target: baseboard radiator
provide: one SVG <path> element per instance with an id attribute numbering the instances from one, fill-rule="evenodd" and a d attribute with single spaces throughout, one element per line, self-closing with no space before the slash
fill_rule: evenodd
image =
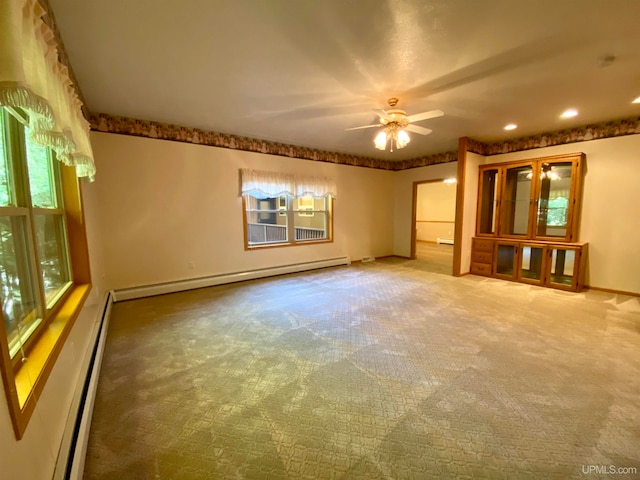
<path id="1" fill-rule="evenodd" d="M 114 302 L 165 294 L 200 288 L 257 279 L 291 273 L 295 273 L 329 267 L 348 265 L 352 262 L 349 257 L 340 257 L 330 259 L 259 269 L 231 273 L 151 285 L 121 289 L 113 291 Z"/>
<path id="2" fill-rule="evenodd" d="M 437 244 L 445 244 L 452 245 L 454 244 L 454 240 L 449 238 L 444 238 L 438 237 L 437 240 Z"/>
<path id="3" fill-rule="evenodd" d="M 90 343 L 82 363 L 79 378 L 77 383 L 59 450 L 54 473 L 53 480 L 81 480 L 83 475 L 89 432 L 106 338 L 111 308 L 113 302 L 112 293 L 106 293 L 90 337 Z"/>

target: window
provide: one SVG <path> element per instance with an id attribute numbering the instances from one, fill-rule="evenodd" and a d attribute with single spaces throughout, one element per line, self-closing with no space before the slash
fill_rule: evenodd
<path id="1" fill-rule="evenodd" d="M 317 241 L 331 241 L 331 197 L 321 198 L 305 197 L 297 198 L 286 195 L 276 197 L 259 198 L 249 195 L 244 195 L 245 208 L 246 242 L 248 248 L 267 245 L 294 244 Z"/>
<path id="2" fill-rule="evenodd" d="M 60 187 L 60 163 L 54 160 L 51 150 L 29 141 L 29 132 L 25 125 L 27 120 L 17 112 L 2 109 L 2 160 L 0 212 L 0 294 L 6 334 L 12 363 L 19 351 L 23 352 L 37 334 L 48 314 L 71 285 L 70 269 L 63 200 Z"/>
<path id="3" fill-rule="evenodd" d="M 242 170 L 242 191 L 244 210 L 245 240 L 245 248 L 249 249 L 259 247 L 289 245 L 332 241 L 332 222 L 333 200 L 335 193 L 335 185 L 330 180 L 323 178 L 305 178 L 284 174 L 247 170 Z"/>
<path id="4" fill-rule="evenodd" d="M 16 384 L 16 396 L 13 400 L 16 417 L 25 412 L 35 386 L 40 380 L 51 351 L 38 361 L 32 361 L 32 354 L 41 338 L 49 335 L 48 342 L 55 346 L 64 329 L 48 328 L 71 296 L 74 286 L 69 237 L 68 220 L 73 213 L 65 209 L 65 199 L 77 198 L 77 180 L 73 171 L 70 178 L 74 179 L 70 196 L 63 187 L 63 169 L 74 170 L 61 164 L 51 149 L 31 142 L 27 116 L 18 109 L 0 108 L 0 296 L 3 318 L 0 343 L 2 347 L 4 381 L 11 380 Z M 19 438 L 26 425 L 29 415 L 15 421 L 22 427 L 16 429 Z M 43 370 L 38 370 L 39 361 Z M 88 281 L 88 274 L 83 277 Z"/>
<path id="5" fill-rule="evenodd" d="M 0 45 L 2 80 L 0 84 L 0 318 L 0 369 L 9 411 L 17 439 L 22 437 L 51 371 L 91 288 L 86 234 L 78 177 L 87 177 L 91 182 L 96 172 L 89 134 L 89 124 L 83 114 L 72 72 L 59 61 L 57 37 L 46 22 L 48 6 L 20 0 L 1 0 L 0 29 L 3 39 Z M 47 411 L 44 415 L 58 415 L 66 413 Z"/>

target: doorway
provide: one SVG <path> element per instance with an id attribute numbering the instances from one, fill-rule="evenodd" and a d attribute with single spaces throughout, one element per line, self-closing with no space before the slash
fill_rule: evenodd
<path id="1" fill-rule="evenodd" d="M 456 181 L 441 179 L 434 180 L 413 182 L 412 234 L 411 257 L 419 262 L 422 269 L 438 273 L 453 274 L 453 243 L 455 227 Z"/>

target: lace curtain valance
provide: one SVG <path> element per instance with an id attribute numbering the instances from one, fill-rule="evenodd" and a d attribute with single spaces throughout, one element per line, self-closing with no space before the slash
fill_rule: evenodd
<path id="1" fill-rule="evenodd" d="M 67 165 L 75 166 L 77 175 L 93 180 L 95 168 L 89 136 L 89 125 L 82 113 L 82 105 L 72 85 L 67 67 L 60 63 L 54 34 L 42 19 L 46 12 L 37 0 L 0 0 L 0 106 L 15 107 L 23 110 L 29 115 L 29 133 L 32 141 L 51 148 L 56 152 L 58 159 Z"/>
<path id="2" fill-rule="evenodd" d="M 241 169 L 241 194 L 253 196 L 257 198 L 271 198 L 286 195 L 295 197 L 310 196 L 315 198 L 330 197 L 336 198 L 336 187 L 334 181 L 326 177 L 300 176 L 283 173 L 266 171 L 245 169 Z"/>

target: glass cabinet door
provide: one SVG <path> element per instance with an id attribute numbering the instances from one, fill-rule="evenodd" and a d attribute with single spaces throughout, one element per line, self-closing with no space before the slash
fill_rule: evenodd
<path id="1" fill-rule="evenodd" d="M 540 245 L 532 245 L 522 244 L 520 248 L 519 268 L 518 273 L 518 279 L 527 283 L 542 284 L 544 280 L 544 259 L 545 247 Z"/>
<path id="2" fill-rule="evenodd" d="M 518 248 L 516 243 L 496 242 L 494 258 L 495 264 L 495 276 L 510 279 L 515 279 L 517 270 L 516 265 Z"/>
<path id="3" fill-rule="evenodd" d="M 540 167 L 539 180 L 537 191 L 537 207 L 536 238 L 544 237 L 556 239 L 568 239 L 570 220 L 570 208 L 571 203 L 573 162 L 556 162 L 542 163 Z"/>
<path id="4" fill-rule="evenodd" d="M 567 247 L 557 247 L 555 246 L 549 249 L 549 274 L 548 281 L 549 285 L 559 288 L 564 288 L 570 290 L 574 290 L 577 283 L 576 267 L 578 266 L 578 249 Z"/>
<path id="5" fill-rule="evenodd" d="M 499 175 L 500 170 L 497 168 L 485 169 L 480 170 L 478 207 L 479 207 L 477 231 L 477 235 L 495 235 L 498 221 Z"/>
<path id="6" fill-rule="evenodd" d="M 524 237 L 528 235 L 530 222 L 531 210 L 531 206 L 533 199 L 533 164 L 527 164 L 510 167 L 505 169 L 504 178 L 504 185 L 502 193 L 502 207 L 500 221 L 501 231 L 501 235 L 510 236 L 520 236 Z"/>

